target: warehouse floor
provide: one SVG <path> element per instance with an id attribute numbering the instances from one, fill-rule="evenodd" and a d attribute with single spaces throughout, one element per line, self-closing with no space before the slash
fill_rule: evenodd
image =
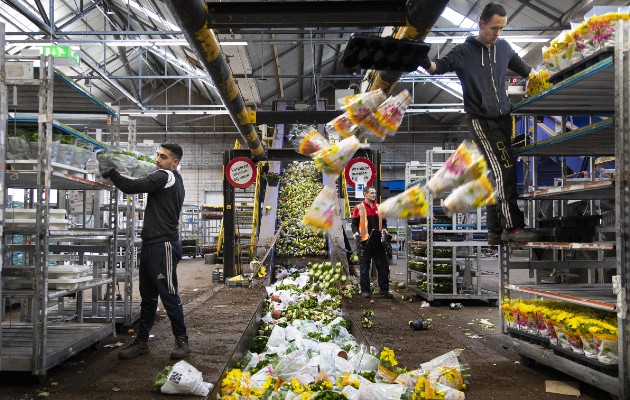
<path id="1" fill-rule="evenodd" d="M 466 393 L 466 398 L 474 400 L 507 399 L 571 399 L 571 396 L 545 393 L 545 380 L 575 381 L 573 378 L 543 366 L 527 367 L 519 364 L 519 355 L 500 346 L 499 313 L 497 307 L 491 307 L 485 302 L 465 302 L 462 309 L 451 311 L 447 305 L 421 308 L 421 300 L 399 289 L 393 301 L 375 297 L 373 305 L 369 299 L 357 297 L 344 300 L 344 307 L 357 322 L 365 309 L 374 311 L 373 327 L 362 331 L 368 343 L 380 348 L 384 346 L 393 348 L 400 364 L 410 369 L 415 368 L 421 363 L 454 348 L 464 348 L 464 355 L 472 367 L 472 383 Z M 20 400 L 43 398 L 71 400 L 95 399 L 135 399 L 142 400 L 168 397 L 151 391 L 155 375 L 171 362 L 169 355 L 173 344 L 169 322 L 161 308 L 158 321 L 152 332 L 151 354 L 131 360 L 118 360 L 119 345 L 131 338 L 129 332 L 122 332 L 116 337 L 109 337 L 96 348 L 87 350 L 51 369 L 43 383 L 38 383 L 28 374 L 0 373 L 0 398 Z M 262 288 L 232 288 L 210 282 L 214 265 L 208 265 L 199 259 L 184 259 L 178 269 L 180 292 L 185 305 L 186 318 L 192 351 L 187 360 L 202 372 L 207 381 L 217 382 L 233 350 L 256 309 L 264 293 Z M 581 399 L 600 400 L 610 398 L 606 393 L 580 382 Z M 433 327 L 426 331 L 411 331 L 407 322 L 420 317 L 433 319 Z M 391 268 L 392 281 L 404 281 L 404 259 Z M 497 279 L 489 279 L 487 285 L 498 285 Z M 178 396 L 183 399 L 199 397 Z"/>

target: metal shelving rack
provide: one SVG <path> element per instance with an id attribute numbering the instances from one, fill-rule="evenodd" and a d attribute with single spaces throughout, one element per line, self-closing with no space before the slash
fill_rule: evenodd
<path id="1" fill-rule="evenodd" d="M 113 316 L 115 275 L 113 271 L 114 259 L 113 245 L 116 239 L 116 222 L 115 213 L 110 217 L 108 229 L 92 229 L 57 231 L 50 229 L 50 193 L 52 189 L 63 190 L 108 190 L 111 205 L 116 193 L 111 187 L 89 180 L 87 176 L 77 177 L 52 168 L 50 153 L 53 123 L 53 72 L 52 57 L 39 56 L 39 78 L 8 78 L 5 71 L 7 57 L 2 50 L 0 54 L 0 120 L 0 157 L 4 158 L 8 108 L 7 85 L 38 87 L 34 92 L 39 93 L 38 146 L 40 150 L 36 171 L 3 171 L 0 180 L 2 184 L 2 200 L 7 199 L 7 188 L 28 189 L 33 193 L 32 201 L 37 207 L 35 217 L 35 227 L 7 226 L 2 222 L 2 251 L 22 251 L 27 254 L 28 266 L 23 269 L 25 276 L 32 280 L 32 287 L 0 291 L 2 298 L 22 297 L 22 311 L 19 322 L 3 321 L 0 333 L 1 352 L 0 371 L 29 371 L 42 378 L 49 369 L 114 332 Z M 52 252 L 78 254 L 78 260 L 82 261 L 86 253 L 99 252 L 108 255 L 105 275 L 94 265 L 92 277 L 71 289 L 49 290 L 48 273 Z M 102 323 L 85 323 L 83 309 L 83 293 L 92 288 L 98 294 L 103 287 L 111 294 L 106 302 L 106 314 Z M 76 294 L 77 311 L 72 323 L 49 321 L 50 301 L 71 294 Z M 0 270 L 0 284 L 3 277 L 20 272 L 5 263 L 3 258 L 3 265 Z M 30 243 L 14 244 L 9 238 L 13 235 L 26 235 Z M 35 58 L 24 56 L 11 56 L 11 62 L 25 61 L 31 63 Z M 4 44 L 4 26 L 0 24 L 0 42 Z M 0 208 L 4 211 L 5 205 L 3 200 Z M 98 302 L 94 295 L 91 302 Z"/>
<path id="2" fill-rule="evenodd" d="M 216 254 L 223 216 L 223 205 L 212 205 L 204 204 L 201 206 L 200 227 L 200 233 L 199 244 L 202 254 Z"/>
<path id="3" fill-rule="evenodd" d="M 616 216 L 614 228 L 615 241 L 598 241 L 591 243 L 529 243 L 523 247 L 530 249 L 530 259 L 524 262 L 510 259 L 510 246 L 500 246 L 501 299 L 524 296 L 553 299 L 617 313 L 618 323 L 618 348 L 619 354 L 618 377 L 602 372 L 598 368 L 580 364 L 547 348 L 508 335 L 506 324 L 502 322 L 503 344 L 514 349 L 524 357 L 554 368 L 624 399 L 630 396 L 629 352 L 630 348 L 630 322 L 627 314 L 630 301 L 630 264 L 630 186 L 626 178 L 630 170 L 630 109 L 627 104 L 630 97 L 630 23 L 619 21 L 616 30 L 617 40 L 613 56 L 600 56 L 601 60 L 557 84 L 544 92 L 515 105 L 514 113 L 518 115 L 593 115 L 611 117 L 604 120 L 570 132 L 565 132 L 546 140 L 529 144 L 515 150 L 516 155 L 534 157 L 544 155 L 577 156 L 615 156 L 615 174 L 612 180 L 594 181 L 537 190 L 523 196 L 524 200 L 583 200 L 614 199 Z M 541 284 L 539 273 L 535 275 L 535 284 L 519 285 L 510 283 L 510 271 L 514 269 L 530 269 L 537 273 L 539 269 L 554 267 L 570 270 L 587 270 L 587 283 L 573 284 Z M 615 270 L 616 275 L 613 279 L 618 284 L 598 283 L 595 272 L 599 270 Z M 553 260 L 537 261 L 531 259 L 534 250 L 555 252 Z M 592 261 L 572 260 L 565 256 L 570 251 L 591 254 Z M 532 179 L 532 186 L 536 187 L 535 170 Z M 615 256 L 603 256 L 614 251 Z"/>
<path id="4" fill-rule="evenodd" d="M 199 243 L 199 239 L 201 231 L 200 226 L 200 208 L 196 205 L 184 204 L 182 208 L 180 220 L 180 238 L 182 242 L 182 252 L 183 256 L 190 256 L 194 258 L 200 254 Z"/>
<path id="5" fill-rule="evenodd" d="M 414 225 L 408 225 L 407 240 L 407 289 L 430 301 L 453 299 L 478 299 L 496 302 L 499 297 L 499 293 L 482 288 L 483 276 L 489 274 L 482 270 L 482 260 L 486 259 L 487 242 L 486 237 L 487 232 L 482 223 L 481 209 L 471 213 L 459 213 L 447 218 L 443 213 L 439 198 L 429 195 L 429 211 L 425 222 Z M 407 166 L 406 181 L 410 184 L 427 180 L 438 170 L 455 150 L 432 149 L 427 151 L 426 165 L 412 164 Z M 450 282 L 452 289 L 448 292 L 435 292 L 436 281 Z M 437 263 L 450 264 L 451 273 L 435 273 L 435 267 Z M 409 262 L 418 262 L 426 264 L 426 272 L 416 270 L 409 267 Z M 449 255 L 437 256 L 436 248 L 446 249 Z M 419 279 L 426 281 L 426 290 L 416 287 Z M 426 255 L 415 255 L 414 248 L 422 248 Z M 440 215 L 442 222 L 435 222 Z"/>

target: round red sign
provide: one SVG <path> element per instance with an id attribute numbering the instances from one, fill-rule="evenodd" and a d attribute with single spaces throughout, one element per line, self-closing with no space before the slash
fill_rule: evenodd
<path id="1" fill-rule="evenodd" d="M 232 186 L 243 189 L 248 187 L 256 181 L 256 173 L 257 169 L 255 163 L 247 157 L 236 157 L 229 162 L 226 167 L 226 178 Z"/>
<path id="2" fill-rule="evenodd" d="M 351 160 L 347 165 L 345 169 L 345 178 L 348 185 L 354 188 L 357 183 L 363 183 L 367 185 L 372 185 L 376 178 L 376 169 L 374 164 L 369 159 L 362 157 L 358 157 Z"/>

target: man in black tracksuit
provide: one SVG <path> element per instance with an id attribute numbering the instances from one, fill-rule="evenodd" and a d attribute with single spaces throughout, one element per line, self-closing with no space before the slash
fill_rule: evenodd
<path id="1" fill-rule="evenodd" d="M 182 303 L 178 293 L 176 267 L 182 256 L 182 246 L 179 237 L 179 222 L 181 209 L 184 201 L 185 193 L 182 176 L 176 171 L 184 151 L 178 144 L 164 143 L 157 149 L 156 165 L 158 170 L 144 178 L 133 179 L 122 176 L 112 167 L 102 173 L 103 177 L 110 178 L 116 187 L 126 194 L 148 193 L 144 222 L 141 233 L 142 243 L 139 272 L 139 286 L 141 298 L 141 310 L 138 335 L 131 345 L 119 352 L 118 357 L 122 359 L 130 359 L 149 352 L 148 341 L 150 331 L 156 317 L 159 295 L 167 312 L 175 339 L 175 347 L 170 356 L 174 359 L 182 359 L 188 354 L 189 348 Z"/>
<path id="2" fill-rule="evenodd" d="M 538 240 L 535 232 L 522 229 L 525 225 L 524 216 L 517 203 L 517 183 L 516 160 L 513 154 L 511 137 L 512 131 L 511 105 L 508 99 L 505 85 L 507 69 L 514 71 L 522 77 L 526 77 L 534 70 L 525 63 L 511 47 L 509 43 L 499 37 L 507 22 L 506 10 L 499 4 L 489 3 L 484 8 L 480 16 L 478 37 L 467 37 L 464 43 L 456 46 L 443 58 L 432 61 L 426 56 L 420 64 L 429 74 L 441 74 L 454 71 L 459 78 L 462 86 L 464 101 L 464 109 L 468 116 L 469 127 L 473 134 L 473 139 L 484 154 L 493 173 L 498 200 L 497 206 L 487 206 L 486 224 L 489 232 L 488 237 L 489 244 L 497 245 L 501 242 L 525 242 Z"/>

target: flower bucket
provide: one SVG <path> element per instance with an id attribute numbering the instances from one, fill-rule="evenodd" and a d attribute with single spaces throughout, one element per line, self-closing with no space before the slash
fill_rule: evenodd
<path id="1" fill-rule="evenodd" d="M 267 177 L 266 179 L 268 186 L 275 187 L 277 187 L 279 184 L 279 178 L 275 177 Z"/>

